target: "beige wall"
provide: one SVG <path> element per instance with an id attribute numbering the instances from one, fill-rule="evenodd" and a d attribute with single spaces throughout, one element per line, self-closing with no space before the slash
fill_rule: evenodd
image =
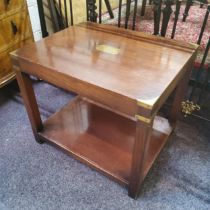
<path id="1" fill-rule="evenodd" d="M 73 6 L 74 16 L 74 20 L 75 24 L 78 23 L 85 21 L 86 21 L 86 0 L 73 0 Z M 109 0 L 112 7 L 113 8 L 114 8 L 118 7 L 119 1 L 117 0 Z M 103 0 L 103 4 L 102 6 L 103 12 L 106 12 L 107 10 L 104 2 Z M 97 4 L 97 8 L 98 6 L 98 2 L 100 1 L 96 0 Z"/>
<path id="2" fill-rule="evenodd" d="M 72 0 L 73 7 L 74 19 L 74 24 L 78 24 L 78 23 L 86 21 L 86 0 Z M 117 8 L 119 3 L 119 0 L 109 0 L 111 5 L 112 9 Z M 47 28 L 49 33 L 51 34 L 53 32 L 52 27 L 52 25 L 48 18 L 46 18 Z M 103 13 L 107 11 L 106 6 L 103 0 L 102 0 L 103 4 L 102 6 L 103 12 Z M 45 12 L 48 17 L 50 16 L 48 9 L 45 6 Z M 70 11 L 69 6 L 69 1 L 67 1 L 67 8 L 68 13 Z M 43 0 L 45 4 L 46 6 L 47 4 L 47 0 Z M 98 2 L 100 1 L 98 0 L 96 0 L 97 4 L 97 7 L 98 8 Z M 123 0 L 123 4 L 125 1 L 127 0 Z M 97 9 L 97 14 L 98 12 L 98 10 L 99 9 Z M 64 8 L 64 6 L 61 7 Z M 62 0 L 61 2 L 63 2 Z M 64 12 L 63 13 L 64 15 Z M 69 17 L 69 14 L 68 15 Z"/>

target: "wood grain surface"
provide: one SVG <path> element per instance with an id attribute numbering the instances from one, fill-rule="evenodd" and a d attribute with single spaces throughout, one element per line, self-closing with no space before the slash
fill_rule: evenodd
<path id="1" fill-rule="evenodd" d="M 133 198 L 137 198 L 143 181 L 149 170 L 166 142 L 176 123 L 180 110 L 180 106 L 185 94 L 191 69 L 199 46 L 176 41 L 103 25 L 99 25 L 91 23 L 86 23 L 69 28 L 33 44 L 26 46 L 12 54 L 13 64 L 35 138 L 40 143 L 46 141 L 56 145 L 82 162 L 90 166 L 118 182 L 128 186 L 128 194 Z M 41 119 L 29 75 L 33 75 L 64 89 L 80 94 L 72 102 L 53 115 L 43 123 Z M 158 111 L 173 91 L 175 92 L 172 107 L 168 119 L 157 117 Z"/>
<path id="2" fill-rule="evenodd" d="M 34 75 L 65 89 L 68 89 L 112 107 L 117 108 L 124 113 L 132 115 L 136 112 L 136 102 L 140 101 L 152 108 L 162 97 L 167 97 L 163 94 L 167 91 L 171 92 L 175 85 L 180 79 L 185 71 L 185 67 L 191 60 L 192 54 L 195 54 L 197 46 L 175 44 L 175 42 L 166 41 L 160 44 L 158 39 L 148 35 L 134 34 L 140 38 L 138 40 L 121 35 L 118 30 L 111 27 L 107 27 L 101 31 L 101 29 L 90 28 L 90 24 L 85 27 L 74 26 L 58 33 L 50 37 L 25 47 L 16 52 L 19 58 L 22 71 L 26 72 Z M 97 45 L 102 45 L 118 49 L 120 53 L 114 54 L 97 50 Z M 97 97 L 101 90 L 104 96 L 103 100 Z M 124 102 L 129 109 L 123 106 Z M 96 87 L 99 92 L 95 92 Z"/>

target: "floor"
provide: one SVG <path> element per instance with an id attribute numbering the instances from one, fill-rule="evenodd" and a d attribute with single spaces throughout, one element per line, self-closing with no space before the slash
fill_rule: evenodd
<path id="1" fill-rule="evenodd" d="M 139 198 L 136 201 L 127 196 L 127 189 L 109 180 L 109 179 L 80 163 L 61 151 L 47 144 L 40 145 L 35 142 L 23 104 L 20 95 L 13 90 L 13 85 L 7 88 L 0 90 L 0 200 L 0 210 L 69 210 L 73 209 L 82 210 L 92 210 L 97 209 L 114 210 L 145 209 L 168 210 L 166 209 L 189 210 L 193 209 L 200 210 L 210 210 L 210 124 L 195 118 L 189 118 L 180 120 L 174 133 L 152 168 L 143 185 Z M 73 95 L 42 82 L 36 82 L 34 86 L 38 97 L 38 102 L 43 120 L 60 108 L 64 104 L 74 97 Z"/>

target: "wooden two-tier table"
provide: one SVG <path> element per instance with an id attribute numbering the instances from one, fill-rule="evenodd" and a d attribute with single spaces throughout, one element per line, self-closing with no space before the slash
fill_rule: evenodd
<path id="1" fill-rule="evenodd" d="M 167 39 L 106 25 L 100 25 L 92 23 L 85 23 L 66 29 L 36 43 L 30 44 L 20 49 L 12 54 L 13 65 L 35 137 L 39 143 L 46 141 L 54 144 L 63 149 L 80 161 L 92 167 L 114 180 L 127 186 L 131 197 L 136 198 L 139 192 L 141 184 L 172 131 L 180 111 L 181 102 L 185 93 L 191 68 L 197 52 L 198 46 Z M 44 122 L 42 122 L 29 75 L 35 76 L 58 87 L 74 92 L 78 94 L 71 102 Z M 158 112 L 173 91 L 174 99 L 171 106 L 171 110 L 166 118 L 158 116 Z"/>

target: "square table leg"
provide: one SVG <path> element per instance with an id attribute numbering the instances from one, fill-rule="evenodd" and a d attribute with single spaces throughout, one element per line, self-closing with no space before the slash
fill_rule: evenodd
<path id="1" fill-rule="evenodd" d="M 141 185 L 145 176 L 144 171 L 146 165 L 146 159 L 148 156 L 149 148 L 151 141 L 151 136 L 153 129 L 153 124 L 155 116 L 158 110 L 155 112 L 149 109 L 144 108 L 139 106 L 138 114 L 136 116 L 137 120 L 136 125 L 136 134 L 132 158 L 132 162 L 130 178 L 129 187 L 129 194 L 132 198 L 136 199 L 139 193 Z M 169 115 L 169 120 L 173 128 L 177 121 L 181 110 L 181 103 L 187 91 L 189 78 L 193 64 L 194 57 L 185 67 L 186 71 L 176 88 L 174 100 Z"/>
<path id="2" fill-rule="evenodd" d="M 129 196 L 135 199 L 136 199 L 139 193 L 140 187 L 142 182 L 144 178 L 144 171 L 147 154 L 150 143 L 151 135 L 153 127 L 154 117 L 155 115 L 149 112 L 151 111 L 147 110 L 145 111 L 143 108 L 139 110 L 139 114 L 137 115 L 136 116 L 137 120 L 136 125 L 136 134 L 134 146 L 133 151 L 132 162 L 130 179 L 129 186 L 129 193 L 128 191 Z"/>
<path id="3" fill-rule="evenodd" d="M 41 119 L 40 114 L 35 96 L 31 80 L 29 76 L 30 75 L 28 75 L 17 70 L 16 72 L 16 76 L 19 86 L 24 103 L 26 108 L 33 132 L 34 135 L 37 142 L 39 143 L 43 143 L 43 142 L 38 136 L 38 132 L 40 132 L 43 128 L 42 120 Z"/>

